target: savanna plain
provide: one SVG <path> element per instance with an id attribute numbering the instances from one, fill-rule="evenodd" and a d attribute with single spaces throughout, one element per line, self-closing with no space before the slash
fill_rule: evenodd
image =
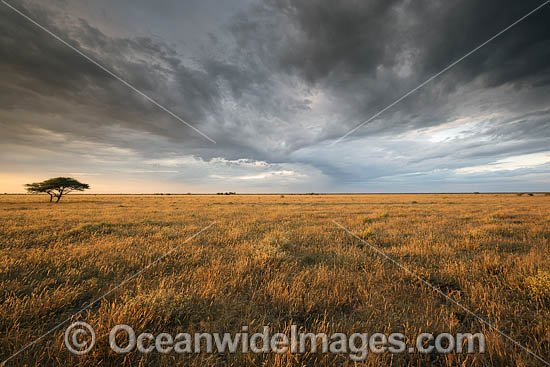
<path id="1" fill-rule="evenodd" d="M 547 361 L 550 356 L 550 196 L 540 193 L 532 195 L 498 194 L 265 195 L 69 195 L 56 204 L 39 195 L 0 195 L 0 361 L 5 359 L 175 247 L 181 247 L 6 363 L 16 366 L 61 365 L 104 366 L 198 366 L 215 365 L 238 366 L 320 366 L 341 365 L 398 366 L 540 366 L 540 361 L 369 247 L 374 246 Z M 347 355 L 315 353 L 217 354 L 138 353 L 116 354 L 109 348 L 108 333 L 117 324 L 131 325 L 137 333 L 222 332 L 237 333 L 247 324 L 253 333 L 268 324 L 273 332 L 287 332 L 293 323 L 306 333 L 405 333 L 410 344 L 419 333 L 485 333 L 487 352 L 470 354 L 369 353 L 365 361 L 353 363 Z M 63 344 L 65 327 L 79 319 L 94 327 L 98 342 L 89 353 L 79 356 L 70 353 Z M 359 240 L 334 223 L 338 222 L 366 242 Z M 188 242 L 183 242 L 211 223 L 215 223 Z"/>

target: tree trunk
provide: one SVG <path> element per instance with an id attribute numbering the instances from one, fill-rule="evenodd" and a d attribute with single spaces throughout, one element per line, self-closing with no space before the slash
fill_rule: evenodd
<path id="1" fill-rule="evenodd" d="M 56 196 L 57 198 L 56 203 L 58 203 L 62 196 L 64 192 L 64 188 L 60 188 L 59 190 L 58 188 L 58 194 Z"/>

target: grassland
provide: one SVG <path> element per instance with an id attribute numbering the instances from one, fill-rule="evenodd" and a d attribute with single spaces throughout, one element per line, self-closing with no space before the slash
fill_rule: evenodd
<path id="1" fill-rule="evenodd" d="M 331 222 L 337 221 L 408 268 L 545 359 L 550 360 L 550 196 L 520 196 L 511 194 L 443 195 L 187 196 L 68 196 L 58 204 L 49 204 L 44 196 L 0 195 L 0 361 L 6 358 L 137 271 L 215 220 L 213 226 L 79 316 L 94 327 L 98 340 L 92 351 L 84 356 L 71 355 L 62 344 L 65 325 L 9 361 L 8 365 L 170 366 L 177 365 L 276 365 L 353 365 L 348 356 L 324 354 L 138 354 L 118 355 L 109 350 L 107 334 L 115 324 L 130 324 L 138 332 L 239 332 L 242 325 L 250 325 L 251 330 L 269 324 L 275 331 L 286 331 L 292 323 L 312 332 L 403 332 L 411 338 L 422 332 L 482 332 L 486 335 L 487 353 L 469 355 L 369 354 L 363 366 L 538 366 L 542 363 L 384 258 Z"/>

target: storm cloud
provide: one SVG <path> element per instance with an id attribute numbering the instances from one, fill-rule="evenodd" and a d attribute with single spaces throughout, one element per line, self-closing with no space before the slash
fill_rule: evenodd
<path id="1" fill-rule="evenodd" d="M 81 2 L 15 0 L 9 3 L 215 140 L 214 145 L 2 3 L 0 7 L 0 110 L 2 169 L 6 177 L 25 177 L 34 172 L 45 175 L 78 173 L 98 182 L 125 181 L 134 183 L 121 191 L 143 192 L 232 191 L 494 191 L 547 190 L 550 179 L 547 156 L 550 139 L 550 29 L 547 25 L 550 8 L 545 6 L 436 79 L 338 143 L 332 142 L 536 7 L 542 1 L 350 1 L 300 1 L 288 0 L 163 2 L 153 8 L 148 1 Z M 22 183 L 4 184 L 3 191 L 18 191 Z"/>

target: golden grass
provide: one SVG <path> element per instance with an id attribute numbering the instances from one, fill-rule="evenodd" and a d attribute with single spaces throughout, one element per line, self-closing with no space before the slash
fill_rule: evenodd
<path id="1" fill-rule="evenodd" d="M 264 324 L 282 333 L 295 323 L 307 332 L 402 332 L 412 338 L 422 332 L 482 332 L 486 335 L 487 353 L 469 355 L 369 354 L 363 366 L 537 366 L 541 363 L 383 258 L 331 222 L 335 220 L 374 245 L 545 359 L 550 359 L 550 249 L 550 197 L 537 194 L 532 197 L 512 194 L 434 195 L 197 196 L 113 196 L 71 195 L 57 204 L 48 204 L 46 196 L 0 195 L 0 360 L 4 360 L 28 343 L 213 221 L 215 225 L 77 318 L 92 324 L 99 341 L 89 354 L 80 357 L 70 354 L 62 344 L 65 325 L 9 362 L 10 365 L 122 365 L 126 366 L 219 365 L 243 366 L 250 365 L 354 365 L 347 355 L 313 354 L 148 354 L 118 355 L 109 350 L 107 334 L 115 324 L 129 324 L 138 332 L 239 332 L 243 324 L 259 331 Z"/>

